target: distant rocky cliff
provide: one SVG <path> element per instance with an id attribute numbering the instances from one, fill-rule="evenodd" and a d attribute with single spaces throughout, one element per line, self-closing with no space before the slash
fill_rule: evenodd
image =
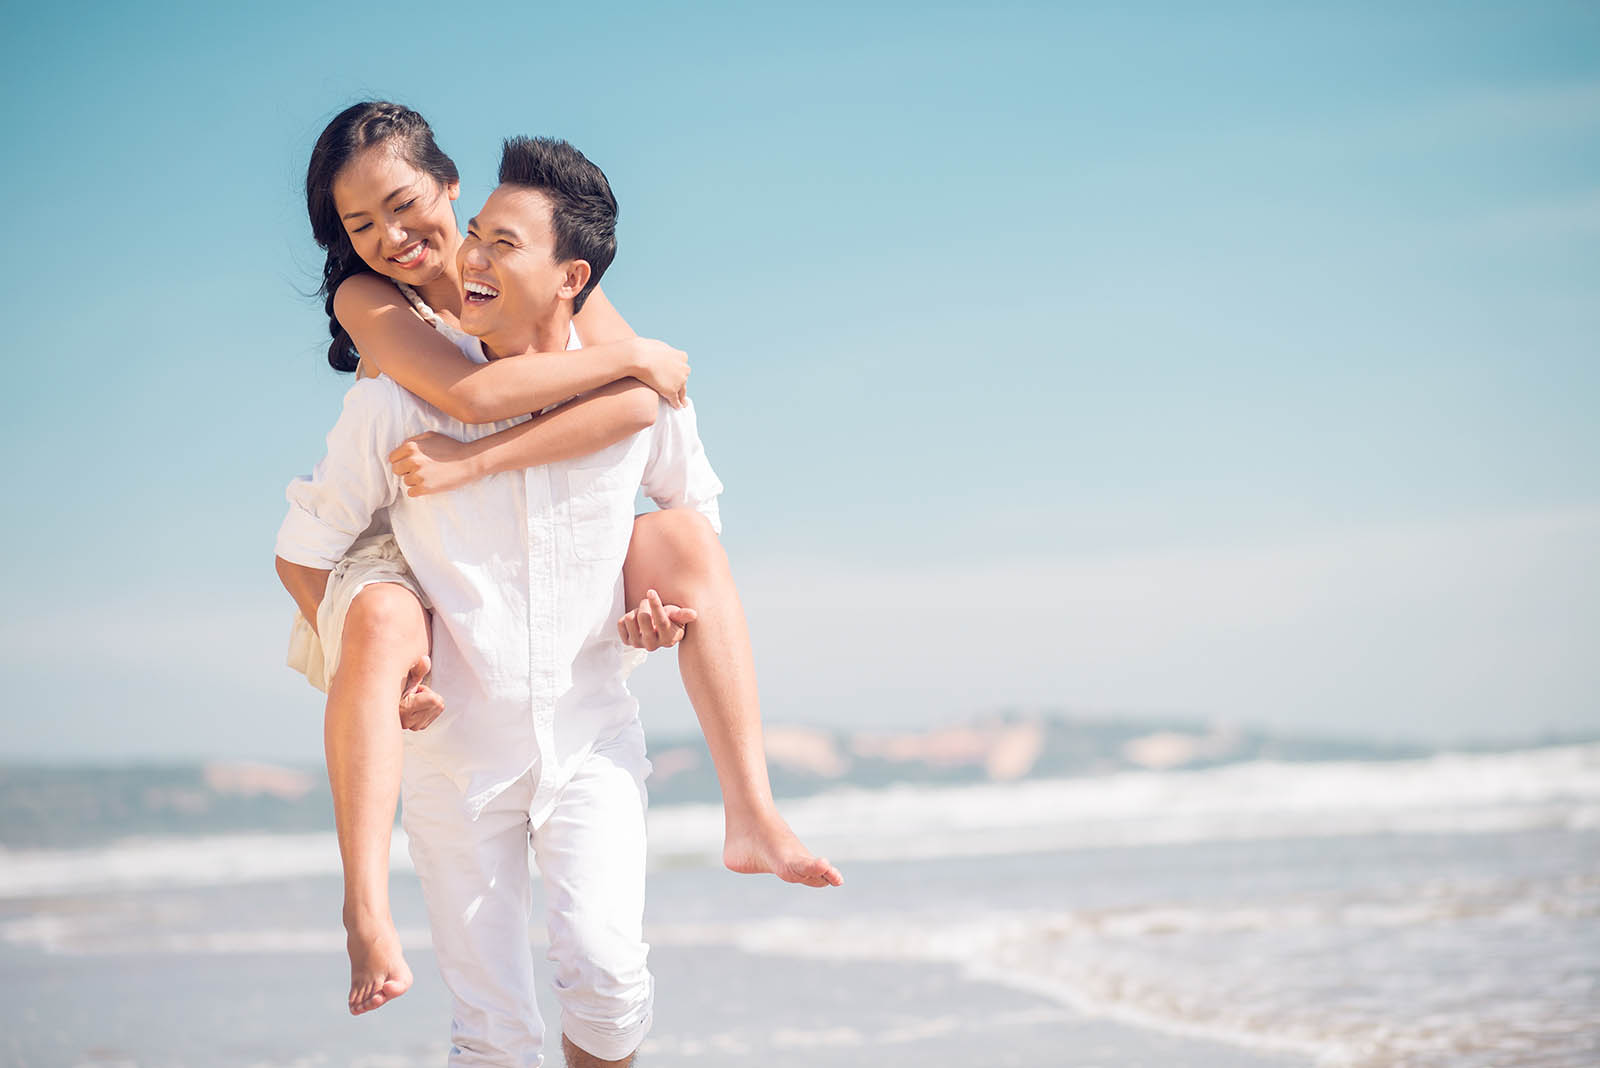
<path id="1" fill-rule="evenodd" d="M 1202 767 L 1258 759 L 1286 760 L 1395 759 L 1426 754 L 1426 747 L 1375 745 L 1361 742 L 1276 736 L 1234 727 L 1014 713 L 966 724 L 918 730 L 853 732 L 813 727 L 768 725 L 765 741 L 774 790 L 778 797 L 804 795 L 844 784 L 869 788 L 898 782 L 931 783 L 1004 782 L 1027 778 L 1090 775 L 1129 769 L 1161 770 Z M 695 736 L 653 739 L 651 757 L 656 769 L 648 785 L 654 802 L 717 799 L 716 785 L 703 740 Z"/>

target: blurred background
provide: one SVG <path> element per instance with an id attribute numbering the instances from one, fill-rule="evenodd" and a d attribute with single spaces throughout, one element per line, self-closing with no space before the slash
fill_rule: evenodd
<path id="1" fill-rule="evenodd" d="M 449 1013 L 401 846 L 395 891 L 420 984 L 406 1002 L 355 1023 L 344 1020 L 337 867 L 321 758 L 321 697 L 282 664 L 291 606 L 270 567 L 284 484 L 316 462 L 348 381 L 330 370 L 302 184 L 310 147 L 328 118 L 357 99 L 391 98 L 421 110 L 463 171 L 462 220 L 490 190 L 503 135 L 564 136 L 605 168 L 621 203 L 620 251 L 604 288 L 637 330 L 689 351 L 702 434 L 724 483 L 725 539 L 754 629 L 775 782 L 797 829 L 847 867 L 845 889 L 818 896 L 721 873 L 715 785 L 669 653 L 634 676 L 654 750 L 652 936 L 662 993 L 651 1063 L 1586 1064 L 1599 1053 L 1600 765 L 1600 14 L 1592 4 L 943 4 L 327 6 L 89 5 L 6 9 L 4 201 L 20 212 L 1 271 L 15 409 L 4 424 L 10 521 L 0 531 L 6 702 L 0 713 L 0 1056 L 19 1064 L 404 1064 L 442 1061 Z M 85 982 L 118 992 L 117 1008 L 81 1002 Z"/>

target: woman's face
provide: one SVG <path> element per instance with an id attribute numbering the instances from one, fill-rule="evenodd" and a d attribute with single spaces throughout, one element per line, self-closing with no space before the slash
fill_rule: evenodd
<path id="1" fill-rule="evenodd" d="M 435 280 L 453 263 L 460 238 L 451 204 L 459 195 L 459 182 L 443 185 L 381 145 L 363 151 L 342 168 L 331 186 L 335 205 L 355 250 L 371 269 L 383 275 L 418 287 Z"/>

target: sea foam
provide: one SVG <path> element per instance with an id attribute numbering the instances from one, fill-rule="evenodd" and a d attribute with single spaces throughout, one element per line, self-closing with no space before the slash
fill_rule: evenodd
<path id="1" fill-rule="evenodd" d="M 835 860 L 914 859 L 1094 848 L 1383 833 L 1471 833 L 1600 828 L 1600 744 L 1485 754 L 1444 754 L 1424 759 L 1391 762 L 1247 763 L 1195 771 L 1125 772 L 1101 776 L 964 786 L 897 786 L 874 790 L 849 789 L 782 802 L 783 812 L 803 839 Z M 338 846 L 332 832 L 130 838 L 88 850 L 0 850 L 0 899 L 121 890 L 224 885 L 339 874 Z M 718 862 L 724 822 L 718 805 L 674 805 L 650 810 L 650 850 L 656 862 Z M 391 853 L 396 868 L 410 867 L 404 836 L 397 830 Z"/>

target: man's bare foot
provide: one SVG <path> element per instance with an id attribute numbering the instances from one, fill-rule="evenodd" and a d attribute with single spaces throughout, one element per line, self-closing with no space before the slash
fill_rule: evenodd
<path id="1" fill-rule="evenodd" d="M 843 879 L 839 871 L 825 859 L 817 857 L 807 849 L 776 811 L 742 819 L 730 817 L 725 828 L 724 865 L 732 871 L 745 874 L 773 873 L 783 881 L 817 887 L 842 885 Z"/>
<path id="2" fill-rule="evenodd" d="M 412 985 L 413 975 L 404 959 L 398 934 L 391 920 L 386 919 L 380 923 L 347 924 L 347 947 L 351 963 L 351 984 L 348 1003 L 351 1015 L 359 1015 L 374 1010 L 404 994 Z"/>

